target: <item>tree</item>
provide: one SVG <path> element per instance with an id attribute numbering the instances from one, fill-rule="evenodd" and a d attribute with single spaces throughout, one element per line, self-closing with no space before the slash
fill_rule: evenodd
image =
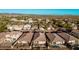
<path id="1" fill-rule="evenodd" d="M 6 30 L 7 29 L 6 24 L 0 23 L 0 32 L 2 32 Z"/>
<path id="2" fill-rule="evenodd" d="M 11 22 L 10 21 L 8 17 L 2 17 L 0 20 L 0 32 L 2 32 L 6 30 L 7 28 L 7 24 Z"/>
<path id="3" fill-rule="evenodd" d="M 72 29 L 72 25 L 67 23 L 62 26 L 68 31 L 71 31 Z"/>

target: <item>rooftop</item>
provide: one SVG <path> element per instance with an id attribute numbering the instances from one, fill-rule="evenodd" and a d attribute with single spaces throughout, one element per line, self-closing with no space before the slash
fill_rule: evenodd
<path id="1" fill-rule="evenodd" d="M 21 42 L 23 41 L 26 42 L 30 43 L 32 39 L 33 35 L 33 33 L 23 33 L 21 37 L 20 37 L 18 41 Z"/>

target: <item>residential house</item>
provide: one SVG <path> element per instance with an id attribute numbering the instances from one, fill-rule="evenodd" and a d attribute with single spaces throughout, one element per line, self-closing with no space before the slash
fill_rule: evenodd
<path id="1" fill-rule="evenodd" d="M 31 26 L 32 27 L 30 24 L 26 24 L 25 26 L 24 24 L 23 30 L 31 30 Z"/>
<path id="2" fill-rule="evenodd" d="M 10 31 L 15 31 L 13 30 L 17 31 L 21 31 L 23 29 L 24 25 L 7 25 L 7 29 Z"/>
<path id="3" fill-rule="evenodd" d="M 33 35 L 33 33 L 25 33 L 27 32 L 23 33 L 19 39 L 15 44 L 14 46 L 17 48 L 22 49 L 31 49 L 31 42 Z"/>
<path id="4" fill-rule="evenodd" d="M 76 37 L 79 38 L 79 30 L 72 30 L 71 34 Z"/>
<path id="5" fill-rule="evenodd" d="M 78 23 L 77 28 L 79 31 L 79 25 Z"/>
<path id="6" fill-rule="evenodd" d="M 72 25 L 72 29 L 75 30 L 77 30 L 77 25 L 73 23 Z"/>
<path id="7" fill-rule="evenodd" d="M 44 33 L 36 33 L 33 39 L 32 46 L 33 44 L 33 48 L 45 48 L 46 46 L 46 38 Z"/>
<path id="8" fill-rule="evenodd" d="M 76 44 L 76 40 L 78 40 L 78 39 L 66 33 L 62 32 L 63 33 L 58 33 L 58 35 L 62 37 L 65 41 L 67 43 L 71 44 L 72 45 Z"/>
<path id="9" fill-rule="evenodd" d="M 28 20 L 28 23 L 33 23 L 33 19 L 31 18 L 26 19 Z"/>
<path id="10" fill-rule="evenodd" d="M 45 32 L 45 29 L 42 27 L 40 27 L 39 30 L 41 32 Z"/>
<path id="11" fill-rule="evenodd" d="M 65 42 L 62 38 L 55 33 L 46 33 L 48 45 L 50 47 L 56 46 L 60 46 L 64 44 Z"/>
<path id="12" fill-rule="evenodd" d="M 47 29 L 47 32 L 52 32 L 56 29 L 50 25 Z"/>
<path id="13" fill-rule="evenodd" d="M 26 21 L 22 19 L 23 20 L 19 20 L 16 18 L 12 18 L 11 21 L 18 22 L 16 21 L 21 22 L 26 22 Z"/>
<path id="14" fill-rule="evenodd" d="M 32 26 L 31 30 L 33 31 L 38 30 L 38 27 L 36 26 Z"/>
<path id="15" fill-rule="evenodd" d="M 15 18 L 12 18 L 11 21 L 19 21 Z"/>
<path id="16" fill-rule="evenodd" d="M 11 32 L 6 32 L 0 33 L 0 36 L 2 36 L 0 39 L 1 43 L 0 41 L 1 45 L 1 49 L 3 46 L 5 48 L 9 48 L 7 47 L 11 48 L 12 44 L 19 38 L 22 33 L 20 32 L 13 31 Z"/>

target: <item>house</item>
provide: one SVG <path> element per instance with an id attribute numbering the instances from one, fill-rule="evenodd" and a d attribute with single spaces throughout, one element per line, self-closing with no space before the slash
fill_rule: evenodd
<path id="1" fill-rule="evenodd" d="M 11 32 L 7 32 L 5 36 L 5 39 L 8 41 L 13 42 L 17 40 L 20 36 L 22 33 L 21 32 L 13 31 Z"/>
<path id="2" fill-rule="evenodd" d="M 11 32 L 6 32 L 0 33 L 0 36 L 2 36 L 0 39 L 1 43 L 0 41 L 1 44 L 1 48 L 2 47 L 8 48 L 7 47 L 11 48 L 12 44 L 19 38 L 22 33 L 20 32 L 13 31 Z"/>
<path id="3" fill-rule="evenodd" d="M 12 25 L 13 29 L 16 30 L 22 30 L 24 25 Z"/>
<path id="4" fill-rule="evenodd" d="M 55 39 L 53 40 L 53 44 L 56 43 L 56 45 L 63 45 L 65 42 L 65 40 L 63 39 L 55 33 L 52 34 L 55 35 Z"/>
<path id="5" fill-rule="evenodd" d="M 71 45 L 74 45 L 79 43 L 79 39 L 78 39 L 75 37 L 70 35 L 70 40 L 67 42 Z"/>
<path id="6" fill-rule="evenodd" d="M 24 24 L 23 30 L 30 30 L 32 26 L 30 24 L 26 24 L 25 26 Z"/>
<path id="7" fill-rule="evenodd" d="M 55 33 L 46 33 L 48 44 L 50 46 L 59 45 L 57 46 L 62 45 L 66 42 L 64 40 Z"/>
<path id="8" fill-rule="evenodd" d="M 47 29 L 48 32 L 52 32 L 56 29 L 50 25 Z"/>
<path id="9" fill-rule="evenodd" d="M 77 28 L 79 31 L 79 25 L 78 23 Z"/>
<path id="10" fill-rule="evenodd" d="M 24 25 L 7 25 L 7 29 L 10 31 L 15 31 L 13 30 L 18 31 L 19 31 L 23 29 Z"/>
<path id="11" fill-rule="evenodd" d="M 5 38 L 6 33 L 2 32 L 1 34 L 0 32 L 0 49 L 7 49 L 11 47 L 11 42 L 7 41 Z"/>
<path id="12" fill-rule="evenodd" d="M 64 19 L 65 22 L 69 22 L 68 21 L 67 17 L 66 19 Z"/>
<path id="13" fill-rule="evenodd" d="M 2 32 L 0 34 L 0 45 L 4 42 L 4 38 L 5 34 L 6 33 Z"/>
<path id="14" fill-rule="evenodd" d="M 66 49 L 68 48 L 64 45 L 65 41 L 65 40 L 55 33 L 46 33 L 47 40 L 48 48 L 48 49 L 59 50 Z"/>
<path id="15" fill-rule="evenodd" d="M 58 33 L 58 35 L 62 37 L 65 41 L 67 43 L 71 44 L 72 45 L 76 44 L 76 40 L 78 40 L 78 39 L 66 33 L 62 32 L 63 33 Z"/>
<path id="16" fill-rule="evenodd" d="M 42 27 L 41 27 L 38 29 L 42 32 L 44 32 L 46 30 Z"/>
<path id="17" fill-rule="evenodd" d="M 73 23 L 72 25 L 72 29 L 75 30 L 77 30 L 77 25 Z"/>
<path id="18" fill-rule="evenodd" d="M 7 25 L 7 29 L 10 31 L 13 31 L 14 30 L 12 26 L 11 25 Z"/>
<path id="19" fill-rule="evenodd" d="M 41 21 L 43 19 L 39 18 L 38 17 L 38 21 Z"/>
<path id="20" fill-rule="evenodd" d="M 36 26 L 32 26 L 31 30 L 33 31 L 38 30 L 38 27 Z"/>
<path id="21" fill-rule="evenodd" d="M 12 18 L 11 21 L 18 22 L 16 21 L 21 22 L 26 22 L 26 21 L 22 19 L 23 20 L 19 20 L 16 18 Z"/>
<path id="22" fill-rule="evenodd" d="M 17 20 L 21 22 L 25 22 L 25 20 Z"/>
<path id="23" fill-rule="evenodd" d="M 12 42 L 16 41 L 18 39 L 22 33 L 22 32 L 13 31 L 11 32 L 7 32 L 5 36 L 5 40 Z"/>
<path id="24" fill-rule="evenodd" d="M 33 35 L 33 33 L 25 33 L 27 32 L 23 33 L 19 39 L 15 44 L 14 46 L 15 48 L 24 49 L 31 49 L 31 42 Z"/>
<path id="25" fill-rule="evenodd" d="M 32 46 L 33 44 L 33 48 L 45 48 L 46 46 L 46 38 L 44 33 L 36 33 L 33 39 Z"/>
<path id="26" fill-rule="evenodd" d="M 71 35 L 75 36 L 75 37 L 79 38 L 79 30 L 72 30 Z"/>
<path id="27" fill-rule="evenodd" d="M 15 18 L 12 18 L 11 21 L 19 21 Z"/>
<path id="28" fill-rule="evenodd" d="M 33 19 L 31 18 L 26 19 L 28 20 L 28 23 L 33 23 Z"/>
<path id="29" fill-rule="evenodd" d="M 48 19 L 46 19 L 46 23 L 50 22 L 50 20 Z"/>

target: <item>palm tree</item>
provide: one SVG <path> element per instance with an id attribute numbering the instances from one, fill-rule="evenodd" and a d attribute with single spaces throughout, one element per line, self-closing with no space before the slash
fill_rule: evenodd
<path id="1" fill-rule="evenodd" d="M 41 25 L 41 19 L 35 19 L 36 22 L 34 22 L 34 26 L 35 24 L 38 28 L 39 29 Z"/>

